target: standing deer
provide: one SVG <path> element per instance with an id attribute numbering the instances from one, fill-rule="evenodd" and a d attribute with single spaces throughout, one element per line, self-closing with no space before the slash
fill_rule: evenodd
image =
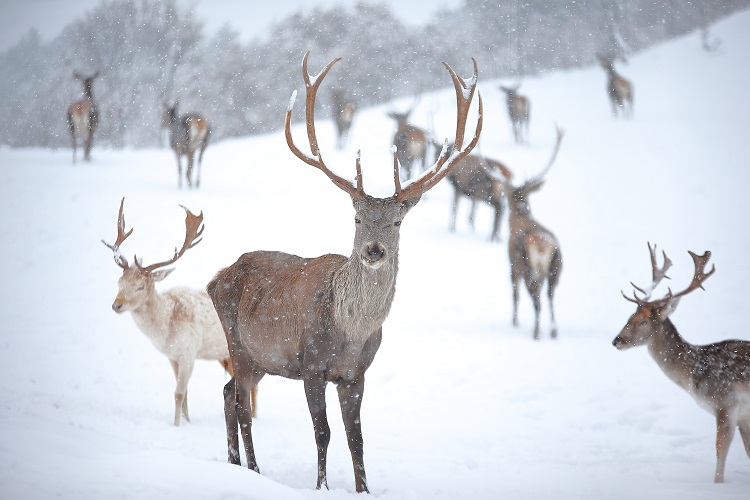
<path id="1" fill-rule="evenodd" d="M 396 121 L 396 131 L 393 137 L 393 143 L 397 148 L 397 156 L 402 169 L 401 175 L 403 180 L 409 179 L 413 177 L 415 167 L 419 167 L 420 171 L 424 171 L 428 160 L 428 149 L 432 146 L 437 146 L 438 143 L 434 140 L 432 134 L 428 131 L 408 123 L 408 119 L 415 107 L 415 105 L 407 111 L 401 113 L 393 111 L 388 112 L 388 116 Z"/>
<path id="2" fill-rule="evenodd" d="M 92 88 L 94 80 L 99 76 L 99 70 L 89 77 L 84 77 L 75 70 L 73 74 L 73 78 L 82 82 L 84 96 L 82 100 L 75 102 L 68 107 L 67 116 L 68 125 L 71 136 L 73 151 L 73 163 L 76 164 L 77 148 L 77 143 L 81 140 L 84 153 L 83 157 L 85 161 L 90 161 L 90 152 L 92 145 L 94 132 L 98 124 L 98 112 L 96 104 L 93 97 Z"/>
<path id="3" fill-rule="evenodd" d="M 750 341 L 728 340 L 707 345 L 694 345 L 683 339 L 669 317 L 673 313 L 682 297 L 699 288 L 703 288 L 702 283 L 715 272 L 715 266 L 706 274 L 705 269 L 712 252 L 699 255 L 689 251 L 694 263 L 694 274 L 691 284 L 684 290 L 676 294 L 669 291 L 665 297 L 650 301 L 652 293 L 673 263 L 663 252 L 664 266 L 659 268 L 656 261 L 656 245 L 652 248 L 649 242 L 653 281 L 646 290 L 633 285 L 644 297 L 639 298 L 634 291 L 632 299 L 622 294 L 626 299 L 636 304 L 636 311 L 630 317 L 625 326 L 614 340 L 613 345 L 620 350 L 647 344 L 649 353 L 669 379 L 688 392 L 700 406 L 716 417 L 716 466 L 714 480 L 717 484 L 723 482 L 726 459 L 735 430 L 738 426 L 747 453 L 750 458 Z"/>
<path id="4" fill-rule="evenodd" d="M 500 182 L 508 199 L 509 209 L 509 235 L 508 247 L 513 295 L 513 325 L 518 326 L 519 285 L 522 278 L 532 299 L 535 315 L 535 324 L 533 334 L 535 341 L 540 338 L 539 332 L 542 288 L 546 280 L 548 286 L 547 291 L 550 309 L 551 327 L 551 338 L 557 338 L 557 326 L 555 321 L 553 299 L 562 268 L 562 260 L 559 243 L 554 234 L 536 221 L 532 215 L 528 199 L 529 194 L 540 189 L 546 181 L 544 177 L 554 163 L 560 147 L 564 133 L 558 126 L 556 143 L 551 157 L 546 167 L 538 174 L 517 187 L 513 186 L 510 181 L 492 170 L 484 169 L 489 175 Z"/>
<path id="5" fill-rule="evenodd" d="M 340 89 L 337 89 L 332 92 L 332 99 L 334 116 L 337 130 L 337 148 L 342 149 L 348 137 L 349 131 L 352 125 L 355 114 L 357 110 L 357 103 L 345 96 L 344 91 Z"/>
<path id="6" fill-rule="evenodd" d="M 518 93 L 520 84 L 513 87 L 500 86 L 500 88 L 506 95 L 506 105 L 513 132 L 515 144 L 521 144 L 528 143 L 529 129 L 530 103 L 528 97 Z"/>
<path id="7" fill-rule="evenodd" d="M 178 177 L 178 186 L 182 188 L 182 173 L 181 156 L 187 156 L 186 179 L 188 188 L 192 188 L 192 171 L 196 152 L 198 152 L 197 172 L 195 184 L 196 188 L 200 187 L 200 177 L 203 154 L 208 143 L 211 131 L 208 120 L 196 113 L 189 113 L 179 116 L 177 112 L 178 102 L 172 106 L 164 105 L 164 111 L 162 125 L 168 129 L 170 138 L 170 145 L 177 157 Z"/>
<path id="8" fill-rule="evenodd" d="M 303 162 L 322 171 L 339 188 L 351 197 L 355 212 L 355 233 L 351 256 L 329 254 L 314 258 L 304 258 L 280 252 L 258 251 L 244 254 L 232 265 L 220 271 L 207 287 L 226 333 L 235 374 L 224 390 L 229 462 L 240 465 L 238 426 L 241 430 L 248 467 L 259 473 L 252 442 L 249 391 L 266 373 L 302 381 L 314 427 L 318 459 L 317 488 L 327 487 L 326 464 L 330 432 L 326 412 L 325 389 L 328 382 L 336 384 L 348 443 L 352 459 L 357 492 L 368 492 L 364 463 L 360 413 L 366 373 L 381 343 L 382 327 L 394 298 L 398 266 L 399 232 L 403 218 L 419 201 L 421 196 L 448 174 L 477 144 L 482 124 L 482 102 L 479 96 L 479 116 L 474 138 L 462 149 L 467 116 L 477 82 L 477 65 L 469 82 L 461 78 L 445 63 L 455 86 L 457 105 L 456 148 L 449 154 L 446 145 L 434 166 L 403 188 L 400 181 L 398 159 L 394 149 L 393 168 L 395 194 L 387 198 L 375 198 L 364 192 L 359 154 L 356 161 L 356 184 L 333 173 L 323 161 L 316 137 L 314 111 L 317 90 L 330 69 L 340 58 L 333 59 L 317 76 L 309 75 L 307 67 L 309 50 L 302 60 L 302 72 L 306 87 L 306 124 L 311 155 L 302 152 L 293 141 L 290 126 L 296 91 L 292 94 L 285 120 L 285 134 L 288 147 Z"/>
<path id="9" fill-rule="evenodd" d="M 195 359 L 218 360 L 229 374 L 233 373 L 226 340 L 221 324 L 212 303 L 205 291 L 178 286 L 160 294 L 154 285 L 168 276 L 175 269 L 160 269 L 176 262 L 185 252 L 201 241 L 203 214 L 196 216 L 186 209 L 186 237 L 182 247 L 170 260 L 142 267 L 140 261 L 134 257 L 134 265 L 130 266 L 127 260 L 120 252 L 120 245 L 132 234 L 133 228 L 126 232 L 123 210 L 124 197 L 120 205 L 118 220 L 118 234 L 115 243 L 111 245 L 102 240 L 105 245 L 113 251 L 115 263 L 124 270 L 118 282 L 119 290 L 111 308 L 119 315 L 129 310 L 137 326 L 151 341 L 157 349 L 169 359 L 176 379 L 174 425 L 179 426 L 182 417 L 189 422 L 187 388 L 194 366 Z M 255 388 L 252 388 L 253 410 L 255 410 Z"/>
<path id="10" fill-rule="evenodd" d="M 450 232 L 455 232 L 459 199 L 463 196 L 469 198 L 471 202 L 469 222 L 473 229 L 477 202 L 482 202 L 488 204 L 494 209 L 495 214 L 490 241 L 500 241 L 500 227 L 505 197 L 502 184 L 486 173 L 485 169 L 496 170 L 498 174 L 507 179 L 511 178 L 512 174 L 508 168 L 499 161 L 476 155 L 469 155 L 460 162 L 447 176 L 448 181 L 452 184 L 454 192 L 451 216 L 449 226 Z"/>
<path id="11" fill-rule="evenodd" d="M 623 117 L 630 118 L 633 114 L 633 86 L 631 82 L 619 74 L 614 68 L 612 59 L 598 54 L 600 65 L 604 68 L 608 75 L 607 90 L 612 106 L 612 115 L 618 117 L 618 110 Z"/>

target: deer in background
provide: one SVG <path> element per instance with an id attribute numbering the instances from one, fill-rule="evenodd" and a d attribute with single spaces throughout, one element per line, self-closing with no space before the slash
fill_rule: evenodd
<path id="1" fill-rule="evenodd" d="M 169 133 L 170 146 L 176 154 L 178 170 L 178 186 L 182 188 L 182 173 L 181 156 L 187 157 L 186 180 L 188 188 L 192 188 L 192 173 L 196 152 L 198 153 L 197 170 L 195 184 L 196 188 L 200 187 L 200 177 L 203 154 L 208 143 L 211 131 L 208 120 L 196 113 L 189 113 L 179 116 L 177 112 L 178 102 L 171 106 L 164 104 L 164 109 L 162 125 L 168 129 Z"/>
<path id="2" fill-rule="evenodd" d="M 89 162 L 94 133 L 98 123 L 98 113 L 97 106 L 94 100 L 92 90 L 93 83 L 99 74 L 99 70 L 89 77 L 84 77 L 75 70 L 73 74 L 73 78 L 82 82 L 84 96 L 82 100 L 75 102 L 69 106 L 67 113 L 67 118 L 69 130 L 71 135 L 73 151 L 73 163 L 76 163 L 77 147 L 78 141 L 82 142 L 84 160 Z"/>
<path id="3" fill-rule="evenodd" d="M 347 98 L 343 90 L 339 89 L 335 89 L 331 94 L 334 115 L 337 131 L 337 148 L 342 149 L 348 137 L 349 131 L 352 125 L 355 114 L 357 110 L 357 104 L 352 100 Z"/>
<path id="4" fill-rule="evenodd" d="M 520 84 L 513 87 L 500 86 L 500 88 L 506 95 L 506 104 L 508 115 L 512 125 L 512 129 L 515 143 L 520 144 L 528 143 L 529 129 L 530 103 L 527 97 L 518 93 Z"/>
<path id="5" fill-rule="evenodd" d="M 506 179 L 511 179 L 512 174 L 507 167 L 498 161 L 477 155 L 470 155 L 465 158 L 446 176 L 453 187 L 454 192 L 451 216 L 449 226 L 450 232 L 455 232 L 459 199 L 463 196 L 470 199 L 471 205 L 469 223 L 473 230 L 477 202 L 486 203 L 494 209 L 495 214 L 490 241 L 500 241 L 500 228 L 505 197 L 502 184 L 486 173 L 485 169 L 494 170 Z"/>
<path id="6" fill-rule="evenodd" d="M 266 373 L 302 381 L 314 427 L 318 458 L 317 488 L 327 487 L 326 465 L 330 432 L 326 411 L 325 391 L 328 381 L 336 384 L 347 439 L 352 459 L 357 492 L 368 492 L 363 455 L 363 443 L 360 415 L 366 373 L 380 345 L 383 325 L 393 302 L 398 267 L 399 233 L 404 216 L 419 202 L 421 196 L 448 174 L 476 146 L 482 126 L 482 102 L 479 96 L 479 116 L 474 137 L 462 150 L 467 117 L 477 82 L 477 68 L 475 60 L 473 76 L 466 82 L 444 63 L 455 85 L 457 104 L 455 148 L 449 153 L 445 145 L 434 166 L 402 188 L 396 151 L 393 158 L 394 194 L 387 198 L 374 198 L 364 191 L 359 154 L 356 161 L 356 184 L 333 173 L 322 158 L 315 132 L 314 111 L 317 89 L 338 58 L 334 59 L 317 75 L 309 75 L 307 67 L 309 50 L 302 60 L 302 72 L 306 88 L 306 124 L 311 156 L 301 151 L 293 141 L 290 126 L 296 91 L 292 94 L 285 120 L 285 134 L 288 147 L 303 162 L 322 171 L 336 186 L 350 196 L 355 210 L 353 247 L 350 257 L 330 254 L 314 258 L 304 258 L 280 252 L 258 251 L 244 254 L 235 263 L 219 272 L 207 287 L 228 339 L 235 377 L 225 386 L 225 411 L 227 427 L 229 462 L 240 465 L 238 425 L 242 433 L 248 468 L 259 472 L 252 441 L 249 392 Z"/>
<path id="7" fill-rule="evenodd" d="M 614 68 L 612 59 L 601 55 L 597 55 L 600 65 L 604 68 L 608 75 L 607 90 L 612 106 L 612 115 L 618 117 L 618 110 L 623 117 L 630 118 L 633 114 L 633 86 L 631 82 L 619 74 Z"/>
<path id="8" fill-rule="evenodd" d="M 545 181 L 545 176 L 553 164 L 559 151 L 564 132 L 558 126 L 556 141 L 552 155 L 546 167 L 538 174 L 517 187 L 494 170 L 484 169 L 490 176 L 500 182 L 507 197 L 509 206 L 509 236 L 508 247 L 513 295 L 513 325 L 518 326 L 519 285 L 522 278 L 532 299 L 535 315 L 535 324 L 533 334 L 535 341 L 540 338 L 541 293 L 543 285 L 547 281 L 547 293 L 549 302 L 551 323 L 551 338 L 557 338 L 557 326 L 555 321 L 553 300 L 555 289 L 558 283 L 562 269 L 562 260 L 559 242 L 553 233 L 538 222 L 531 213 L 528 196 L 542 187 Z"/>
<path id="9" fill-rule="evenodd" d="M 118 282 L 118 293 L 111 307 L 119 315 L 129 310 L 138 327 L 162 354 L 168 358 L 176 379 L 174 425 L 179 426 L 182 417 L 189 422 L 187 388 L 196 359 L 217 360 L 231 376 L 233 372 L 226 340 L 221 324 L 210 299 L 204 290 L 196 290 L 185 287 L 175 287 L 160 294 L 154 285 L 168 276 L 174 269 L 161 269 L 174 263 L 188 250 L 201 242 L 203 214 L 196 216 L 186 209 L 186 234 L 183 246 L 169 260 L 143 267 L 135 256 L 132 267 L 120 251 L 120 245 L 132 234 L 133 228 L 126 232 L 123 210 L 124 197 L 120 205 L 117 227 L 118 233 L 115 243 L 111 245 L 102 240 L 105 245 L 113 251 L 115 263 L 124 270 Z M 255 387 L 251 393 L 255 399 Z"/>
<path id="10" fill-rule="evenodd" d="M 630 317 L 624 327 L 614 340 L 613 345 L 620 350 L 646 345 L 650 354 L 667 377 L 690 394 L 701 407 L 716 417 L 716 465 L 714 481 L 720 483 L 724 481 L 724 472 L 727 455 L 736 428 L 738 428 L 747 453 L 750 458 L 750 341 L 728 340 L 707 345 L 695 345 L 684 340 L 670 319 L 681 298 L 702 286 L 703 282 L 716 271 L 714 265 L 709 272 L 705 271 L 711 252 L 698 255 L 689 251 L 694 263 L 694 273 L 692 281 L 686 289 L 674 295 L 671 290 L 661 299 L 651 300 L 651 294 L 663 278 L 669 278 L 666 274 L 672 263 L 663 251 L 664 264 L 660 269 L 657 264 L 656 247 L 649 244 L 652 269 L 652 284 L 644 289 L 632 285 L 643 297 L 638 297 L 634 291 L 632 299 L 623 294 L 626 299 L 636 304 L 636 310 Z"/>
<path id="11" fill-rule="evenodd" d="M 394 134 L 392 143 L 396 146 L 398 160 L 402 168 L 401 176 L 403 180 L 409 179 L 413 177 L 415 167 L 419 167 L 420 171 L 424 171 L 428 160 L 428 148 L 435 147 L 439 151 L 438 143 L 428 131 L 413 125 L 408 122 L 408 118 L 416 106 L 416 102 L 408 111 L 400 113 L 393 111 L 388 112 L 388 116 L 396 121 L 396 131 Z"/>

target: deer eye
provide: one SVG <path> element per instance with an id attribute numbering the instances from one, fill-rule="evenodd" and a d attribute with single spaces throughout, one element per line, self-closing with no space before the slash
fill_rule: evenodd
<path id="1" fill-rule="evenodd" d="M 137 291 L 141 291 L 145 289 L 145 285 L 141 285 L 137 287 Z"/>
<path id="2" fill-rule="evenodd" d="M 355 222 L 356 224 L 360 224 L 361 222 L 361 220 L 360 219 L 355 217 Z"/>
<path id="3" fill-rule="evenodd" d="M 647 322 L 646 320 L 642 320 L 638 325 L 642 327 L 647 326 Z"/>
<path id="4" fill-rule="evenodd" d="M 395 226 L 397 227 L 401 225 L 401 221 L 395 221 L 394 223 L 394 227 Z"/>

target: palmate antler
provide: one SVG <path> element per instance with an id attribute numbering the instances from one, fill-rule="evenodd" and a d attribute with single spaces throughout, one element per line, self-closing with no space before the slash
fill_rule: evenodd
<path id="1" fill-rule="evenodd" d="M 672 262 L 663 250 L 664 265 L 659 269 L 656 260 L 656 245 L 652 248 L 649 242 L 648 244 L 652 267 L 652 282 L 647 288 L 640 288 L 631 282 L 631 285 L 644 296 L 640 298 L 634 293 L 632 298 L 628 297 L 623 292 L 623 296 L 628 300 L 642 306 L 660 307 L 681 297 L 699 288 L 703 288 L 702 283 L 715 272 L 715 265 L 712 265 L 712 269 L 706 274 L 705 268 L 711 255 L 711 251 L 707 251 L 702 255 L 698 255 L 691 251 L 688 251 L 694 262 L 694 276 L 689 286 L 684 290 L 674 295 L 670 288 L 667 295 L 660 299 L 650 301 L 651 294 L 663 278 L 671 279 L 666 274 L 667 270 L 672 266 Z"/>
<path id="2" fill-rule="evenodd" d="M 464 135 L 468 112 L 476 87 L 478 72 L 476 62 L 473 58 L 474 72 L 468 82 L 458 76 L 447 63 L 443 63 L 451 75 L 456 91 L 458 109 L 455 146 L 448 155 L 447 141 L 436 163 L 418 178 L 403 188 L 400 182 L 398 161 L 394 150 L 394 176 L 395 188 L 394 198 L 398 201 L 403 201 L 420 196 L 440 181 L 462 159 L 476 146 L 481 132 L 483 117 L 482 99 L 479 94 L 479 115 L 475 134 L 471 142 L 462 150 Z M 332 172 L 323 161 L 319 148 L 315 131 L 314 116 L 314 108 L 317 91 L 322 81 L 333 66 L 341 58 L 335 58 L 317 75 L 311 75 L 306 68 L 310 51 L 303 56 L 302 71 L 306 87 L 306 123 L 308 139 L 312 156 L 305 154 L 294 143 L 291 133 L 291 116 L 297 93 L 292 93 L 285 119 L 285 135 L 288 146 L 293 153 L 304 162 L 321 170 L 341 189 L 348 193 L 356 201 L 364 198 L 366 194 L 363 188 L 360 155 L 356 159 L 356 185 Z"/>

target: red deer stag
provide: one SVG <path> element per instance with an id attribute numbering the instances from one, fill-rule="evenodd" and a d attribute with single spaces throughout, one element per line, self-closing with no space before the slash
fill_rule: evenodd
<path id="1" fill-rule="evenodd" d="M 314 427 L 318 458 L 317 488 L 327 487 L 326 464 L 330 432 L 326 412 L 325 389 L 328 382 L 336 383 L 345 430 L 352 460 L 357 492 L 367 492 L 360 414 L 366 373 L 381 343 L 382 327 L 393 302 L 398 264 L 399 232 L 403 218 L 418 202 L 421 196 L 439 182 L 477 144 L 482 124 L 482 102 L 479 96 L 479 116 L 474 138 L 462 149 L 467 116 L 476 86 L 477 66 L 468 82 L 461 78 L 445 63 L 455 86 L 457 102 L 456 148 L 449 154 L 446 146 L 434 165 L 411 183 L 401 187 L 397 155 L 394 150 L 393 167 L 395 194 L 387 198 L 375 198 L 364 192 L 359 154 L 356 161 L 356 184 L 333 173 L 324 162 L 317 142 L 314 119 L 316 93 L 322 81 L 339 58 L 333 59 L 317 76 L 309 75 L 307 67 L 308 51 L 302 60 L 302 72 L 306 87 L 306 124 L 311 156 L 305 153 L 293 142 L 290 125 L 296 90 L 292 96 L 285 118 L 285 131 L 288 147 L 303 162 L 322 171 L 339 188 L 351 197 L 355 213 L 354 221 L 355 231 L 352 253 L 349 257 L 330 254 L 315 258 L 304 258 L 275 251 L 257 251 L 244 254 L 232 265 L 220 271 L 207 287 L 226 333 L 235 374 L 224 390 L 229 462 L 240 465 L 238 426 L 241 430 L 248 467 L 259 473 L 252 442 L 249 391 L 266 373 L 302 381 Z"/>
<path id="2" fill-rule="evenodd" d="M 176 287 L 159 294 L 154 285 L 168 276 L 174 269 L 160 269 L 176 262 L 185 252 L 201 241 L 203 214 L 196 216 L 186 209 L 186 236 L 183 246 L 170 260 L 144 267 L 136 257 L 132 267 L 120 251 L 120 245 L 131 235 L 133 228 L 126 232 L 123 210 L 124 197 L 120 205 L 118 220 L 118 235 L 114 244 L 103 243 L 114 252 L 115 263 L 124 270 L 118 282 L 119 290 L 111 308 L 118 314 L 130 311 L 137 326 L 151 341 L 157 349 L 169 359 L 176 379 L 174 425 L 179 426 L 182 417 L 189 422 L 187 388 L 194 366 L 195 359 L 218 360 L 230 375 L 233 373 L 226 340 L 223 330 L 210 299 L 204 290 L 196 290 L 184 287 Z"/>
<path id="3" fill-rule="evenodd" d="M 397 157 L 402 169 L 400 177 L 404 180 L 412 178 L 416 167 L 423 171 L 427 164 L 428 158 L 428 151 L 430 147 L 436 147 L 439 151 L 439 144 L 428 131 L 413 125 L 408 122 L 409 117 L 416 105 L 407 111 L 401 113 L 393 111 L 388 112 L 388 116 L 396 121 L 396 131 L 393 137 L 393 143 L 397 148 Z"/>
<path id="4" fill-rule="evenodd" d="M 633 86 L 631 82 L 622 76 L 615 70 L 612 59 L 598 54 L 600 65 L 604 68 L 608 75 L 607 90 L 612 106 L 612 116 L 618 117 L 618 111 L 623 117 L 628 118 L 633 117 Z"/>
<path id="5" fill-rule="evenodd" d="M 555 321 L 553 299 L 562 269 L 562 260 L 559 242 L 553 233 L 537 222 L 531 213 L 528 196 L 542 187 L 545 181 L 545 176 L 553 164 L 558 153 L 564 133 L 558 126 L 555 146 L 551 157 L 545 169 L 516 188 L 510 181 L 492 170 L 484 169 L 487 173 L 501 183 L 508 199 L 509 209 L 509 236 L 508 247 L 513 295 L 513 325 L 518 327 L 518 307 L 520 282 L 522 278 L 531 297 L 535 313 L 535 324 L 533 334 L 535 341 L 540 338 L 541 291 L 546 280 L 550 310 L 551 326 L 551 338 L 557 338 L 557 326 Z"/>
<path id="6" fill-rule="evenodd" d="M 73 74 L 73 78 L 82 82 L 84 95 L 83 99 L 70 105 L 67 112 L 67 117 L 68 125 L 71 136 L 73 151 L 73 163 L 76 164 L 77 145 L 79 141 L 82 142 L 83 152 L 85 161 L 90 161 L 90 153 L 93 141 L 93 136 L 98 123 L 98 110 L 92 94 L 92 88 L 94 80 L 99 76 L 99 70 L 89 77 L 84 77 L 76 71 Z"/>
<path id="7" fill-rule="evenodd" d="M 192 188 L 192 173 L 196 152 L 198 156 L 195 184 L 196 188 L 200 187 L 200 177 L 203 154 L 207 146 L 211 131 L 208 120 L 196 113 L 189 113 L 179 116 L 177 112 L 178 102 L 172 106 L 164 105 L 164 111 L 162 125 L 168 129 L 170 138 L 170 145 L 177 157 L 178 175 L 178 186 L 182 188 L 182 173 L 181 156 L 187 157 L 186 180 L 188 188 Z"/>
<path id="8" fill-rule="evenodd" d="M 511 122 L 515 144 L 521 144 L 528 143 L 529 131 L 530 103 L 528 97 L 517 93 L 521 84 L 511 87 L 500 86 L 500 88 L 506 95 L 506 105 L 509 118 Z"/>
<path id="9" fill-rule="evenodd" d="M 613 342 L 617 349 L 622 350 L 637 346 L 646 345 L 650 354 L 667 377 L 689 393 L 701 407 L 716 417 L 716 465 L 714 481 L 718 483 L 723 482 L 726 459 L 735 430 L 739 428 L 746 452 L 750 457 L 750 341 L 728 340 L 706 345 L 694 345 L 683 339 L 670 318 L 682 297 L 699 288 L 703 288 L 702 283 L 715 272 L 715 266 L 707 274 L 705 269 L 711 254 L 710 250 L 701 255 L 689 252 L 695 267 L 692 281 L 686 289 L 674 295 L 671 290 L 661 299 L 651 300 L 651 294 L 665 275 L 672 263 L 663 252 L 664 264 L 660 269 L 657 264 L 656 249 L 649 244 L 653 279 L 651 285 L 645 289 L 632 285 L 643 296 L 639 298 L 634 291 L 632 299 L 622 294 L 626 299 L 636 304 L 636 309 Z"/>
<path id="10" fill-rule="evenodd" d="M 508 168 L 499 161 L 476 155 L 469 155 L 460 162 L 447 176 L 448 181 L 453 185 L 454 193 L 449 230 L 455 232 L 459 199 L 463 196 L 470 199 L 471 205 L 469 223 L 473 229 L 477 202 L 482 202 L 491 206 L 494 210 L 495 214 L 492 231 L 490 237 L 491 241 L 500 241 L 500 228 L 505 197 L 502 184 L 486 173 L 485 169 L 495 170 L 506 179 L 510 179 L 512 174 Z"/>
<path id="11" fill-rule="evenodd" d="M 342 149 L 345 144 L 357 110 L 357 104 L 352 100 L 347 98 L 343 90 L 337 89 L 332 92 L 331 97 L 333 106 L 333 110 L 337 132 L 337 148 Z"/>

